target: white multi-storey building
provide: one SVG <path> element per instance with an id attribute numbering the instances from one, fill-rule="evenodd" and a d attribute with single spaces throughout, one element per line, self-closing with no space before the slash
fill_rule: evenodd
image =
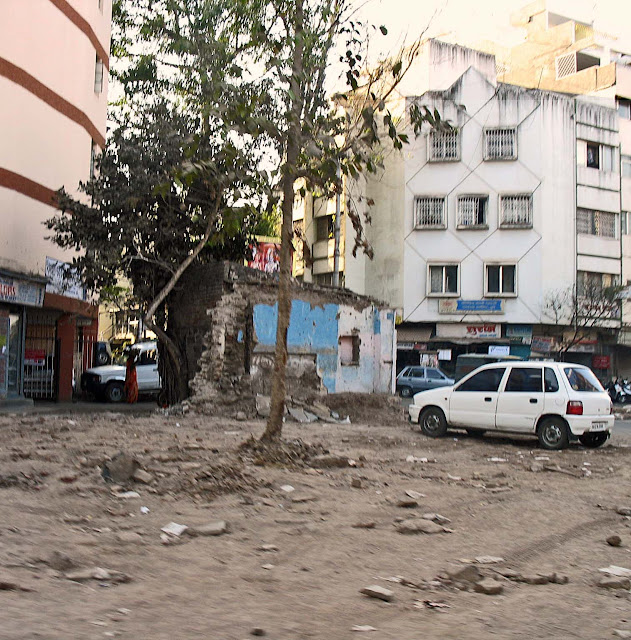
<path id="1" fill-rule="evenodd" d="M 95 154 L 105 141 L 111 14 L 111 0 L 3 0 L 0 25 L 0 216 L 3 231 L 0 241 L 0 398 L 20 396 L 71 399 L 73 370 L 82 355 L 76 349 L 82 335 L 96 335 L 96 307 L 87 303 L 81 286 L 68 287 L 59 274 L 72 257 L 45 239 L 49 233 L 42 223 L 55 214 L 54 193 L 61 187 L 76 194 L 79 183 L 90 178 Z"/>
<path id="2" fill-rule="evenodd" d="M 345 287 L 385 300 L 400 310 L 398 365 L 440 358 L 445 369 L 452 371 L 458 354 L 468 352 L 551 356 L 557 345 L 569 342 L 571 308 L 555 314 L 554 304 L 595 282 L 604 287 L 621 281 L 619 130 L 616 109 L 586 98 L 496 83 L 495 56 L 430 39 L 402 87 L 402 94 L 391 109 L 403 119 L 414 104 L 436 109 L 454 128 L 449 133 L 426 130 L 417 138 L 410 132 L 410 143 L 400 152 L 386 153 L 383 172 L 362 185 L 363 202 L 373 201 L 367 235 L 374 248 L 374 260 L 349 255 L 353 245 L 347 236 L 344 265 Z M 572 346 L 571 358 L 593 366 L 607 364 L 603 376 L 616 364 L 609 358 L 594 359 L 593 355 L 611 355 L 619 318 L 611 319 Z"/>

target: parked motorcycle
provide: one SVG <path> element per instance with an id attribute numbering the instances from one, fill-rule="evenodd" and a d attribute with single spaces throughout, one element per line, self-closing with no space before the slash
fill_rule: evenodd
<path id="1" fill-rule="evenodd" d="M 612 402 L 624 404 L 631 402 L 631 385 L 626 379 L 613 379 L 607 384 L 606 389 L 611 397 Z"/>

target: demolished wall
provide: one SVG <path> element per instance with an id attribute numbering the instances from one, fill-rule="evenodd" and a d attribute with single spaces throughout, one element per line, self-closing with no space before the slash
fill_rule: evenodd
<path id="1" fill-rule="evenodd" d="M 270 393 L 274 359 L 277 311 L 277 294 L 275 277 L 228 262 L 197 266 L 186 273 L 170 301 L 169 325 L 186 355 L 191 401 L 197 403 L 232 400 L 236 397 Z M 287 390 L 293 397 L 342 392 L 387 393 L 391 390 L 393 370 L 394 312 L 371 299 L 345 291 L 315 285 L 295 283 L 292 288 L 293 297 L 288 339 Z"/>

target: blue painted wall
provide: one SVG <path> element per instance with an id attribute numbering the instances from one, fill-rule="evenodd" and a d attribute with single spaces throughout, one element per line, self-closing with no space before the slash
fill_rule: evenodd
<path id="1" fill-rule="evenodd" d="M 334 393 L 338 360 L 338 305 L 330 304 L 315 306 L 300 300 L 293 300 L 288 333 L 288 349 L 290 353 L 315 353 L 318 372 L 329 393 Z M 278 304 L 272 305 L 255 305 L 253 312 L 253 320 L 256 339 L 259 345 L 270 349 L 274 348 L 276 337 Z"/>

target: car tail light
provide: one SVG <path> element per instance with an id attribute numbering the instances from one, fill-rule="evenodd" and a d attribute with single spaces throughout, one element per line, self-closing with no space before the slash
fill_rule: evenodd
<path id="1" fill-rule="evenodd" d="M 568 401 L 567 406 L 566 413 L 569 415 L 583 415 L 583 405 L 581 401 Z"/>

